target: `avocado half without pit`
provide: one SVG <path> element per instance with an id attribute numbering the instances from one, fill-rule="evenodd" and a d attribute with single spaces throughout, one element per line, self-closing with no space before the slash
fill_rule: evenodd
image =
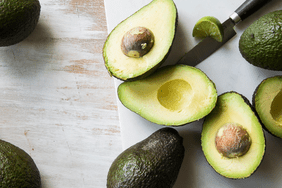
<path id="1" fill-rule="evenodd" d="M 199 69 L 186 65 L 172 65 L 159 68 L 155 73 L 143 79 L 129 82 L 124 82 L 118 86 L 118 96 L 123 105 L 132 111 L 138 114 L 144 118 L 154 123 L 169 126 L 177 126 L 186 124 L 200 119 L 207 115 L 215 106 L 217 99 L 217 92 L 214 83 Z"/>
<path id="2" fill-rule="evenodd" d="M 260 119 L 263 126 L 268 132 L 277 137 L 282 138 L 282 77 L 280 74 L 279 76 L 275 76 L 273 77 L 267 78 L 260 83 L 256 89 L 253 95 L 253 105 Z"/>
<path id="3" fill-rule="evenodd" d="M 152 0 L 149 4 L 143 7 L 132 15 L 117 25 L 110 33 L 103 47 L 103 56 L 107 70 L 113 76 L 124 81 L 143 78 L 149 75 L 157 69 L 162 64 L 163 64 L 170 51 L 175 35 L 177 24 L 177 10 L 173 0 Z"/>
<path id="4" fill-rule="evenodd" d="M 236 92 L 228 92 L 219 96 L 215 107 L 210 114 L 207 115 L 204 120 L 201 138 L 203 152 L 208 162 L 216 172 L 225 177 L 235 179 L 242 179 L 251 176 L 261 163 L 265 152 L 265 139 L 263 130 L 261 125 L 247 98 Z"/>

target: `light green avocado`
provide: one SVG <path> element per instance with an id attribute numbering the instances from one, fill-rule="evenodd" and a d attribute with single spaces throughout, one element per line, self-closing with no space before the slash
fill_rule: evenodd
<path id="1" fill-rule="evenodd" d="M 133 188 L 172 188 L 176 180 L 183 161 L 185 149 L 183 145 L 183 139 L 175 129 L 167 127 L 158 130 L 145 139 L 135 144 L 124 151 L 114 160 L 109 170 L 107 178 L 107 188 L 118 188 L 122 187 Z"/>
<path id="2" fill-rule="evenodd" d="M 259 166 L 263 158 L 265 151 L 265 139 L 262 127 L 258 119 L 253 111 L 249 102 L 245 97 L 235 92 L 228 92 L 219 96 L 216 107 L 214 109 L 210 114 L 206 116 L 203 125 L 201 139 L 202 149 L 208 162 L 216 172 L 225 177 L 235 179 L 241 179 L 249 177 Z M 229 125 L 230 129 L 227 129 Z"/>
<path id="3" fill-rule="evenodd" d="M 177 10 L 173 0 L 154 0 L 120 23 L 111 31 L 104 45 L 103 54 L 105 65 L 110 75 L 122 80 L 128 80 L 139 79 L 147 76 L 156 70 L 164 61 L 170 51 L 175 35 L 177 24 Z"/>
<path id="4" fill-rule="evenodd" d="M 123 105 L 132 111 L 138 114 L 144 118 L 154 123 L 164 125 L 173 126 L 177 126 L 186 124 L 200 119 L 207 115 L 215 106 L 217 98 L 217 92 L 214 83 L 199 69 L 186 65 L 174 65 L 170 66 L 166 66 L 159 69 L 153 74 L 144 79 L 128 82 L 124 82 L 118 86 L 118 96 Z"/>
<path id="5" fill-rule="evenodd" d="M 265 79 L 261 82 L 256 89 L 253 95 L 253 104 L 256 111 L 265 129 L 273 135 L 282 138 L 282 76 L 276 76 Z"/>
<path id="6" fill-rule="evenodd" d="M 6 141 L 0 140 L 0 178 L 1 176 L 0 187 L 3 188 L 41 188 L 41 180 L 39 171 L 36 165 L 31 157 L 25 151 L 14 145 Z"/>
<path id="7" fill-rule="evenodd" d="M 256 21 L 247 28 L 241 36 L 239 43 L 239 49 L 243 57 L 251 64 L 265 69 L 282 71 L 282 42 L 281 44 L 282 38 L 282 10 L 277 11 L 271 12 L 263 16 Z"/>
<path id="8" fill-rule="evenodd" d="M 32 33 L 35 28 L 37 24 L 39 19 L 41 6 L 39 0 L 2 0 L 0 3 L 0 46 L 7 46 L 15 44 L 20 42 L 26 38 Z"/>

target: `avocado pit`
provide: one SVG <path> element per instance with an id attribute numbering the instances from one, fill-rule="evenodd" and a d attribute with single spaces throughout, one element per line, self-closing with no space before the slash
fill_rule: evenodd
<path id="1" fill-rule="evenodd" d="M 222 126 L 218 131 L 216 135 L 215 142 L 216 148 L 220 154 L 221 154 L 225 157 L 229 158 L 233 158 L 242 156 L 246 154 L 250 147 L 251 143 L 251 138 L 246 130 L 240 124 L 234 123 L 227 123 Z"/>
<path id="2" fill-rule="evenodd" d="M 142 57 L 148 53 L 150 51 L 154 44 L 154 36 L 151 30 L 148 29 L 144 27 L 136 27 L 126 32 L 122 39 L 121 45 L 121 49 L 125 56 L 136 58 Z"/>

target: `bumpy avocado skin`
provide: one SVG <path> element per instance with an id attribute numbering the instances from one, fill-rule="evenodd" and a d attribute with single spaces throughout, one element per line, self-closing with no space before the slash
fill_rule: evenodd
<path id="1" fill-rule="evenodd" d="M 184 156 L 183 138 L 178 133 L 175 129 L 169 127 L 160 129 L 144 140 L 132 146 L 120 154 L 113 162 L 109 170 L 107 180 L 107 187 L 110 188 L 126 187 L 131 188 L 171 188 L 174 184 L 177 178 Z"/>
<path id="2" fill-rule="evenodd" d="M 33 31 L 37 24 L 39 19 L 41 6 L 39 0 L 2 0 L 0 3 L 0 46 L 9 46 L 20 42 L 30 35 Z"/>
<path id="3" fill-rule="evenodd" d="M 275 70 L 282 71 L 282 42 L 281 44 L 282 38 L 282 10 L 277 11 L 271 12 L 263 16 L 256 21 L 247 28 L 241 36 L 239 42 L 239 50 L 242 55 L 249 63 L 262 68 L 271 70 Z"/>
<path id="4" fill-rule="evenodd" d="M 41 188 L 41 180 L 39 171 L 36 165 L 31 157 L 23 150 L 12 144 L 2 140 L 0 140 L 0 178 L 1 176 L 0 187 L 3 188 Z"/>

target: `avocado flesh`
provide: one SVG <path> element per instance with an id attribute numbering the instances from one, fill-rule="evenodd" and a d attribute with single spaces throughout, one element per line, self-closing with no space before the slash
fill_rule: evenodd
<path id="1" fill-rule="evenodd" d="M 41 6 L 38 0 L 2 0 L 0 3 L 0 46 L 9 46 L 20 42 L 26 38 L 32 33 L 35 28 L 37 24 L 39 19 Z"/>
<path id="2" fill-rule="evenodd" d="M 217 98 L 217 92 L 214 83 L 199 69 L 186 65 L 173 65 L 160 68 L 153 74 L 144 79 L 130 82 L 124 82 L 118 86 L 118 96 L 123 105 L 132 111 L 138 114 L 144 118 L 154 123 L 169 126 L 177 126 L 186 124 L 200 119 L 207 115 L 215 106 Z"/>
<path id="3" fill-rule="evenodd" d="M 267 14 L 263 16 L 256 21 L 247 28 L 241 36 L 239 42 L 239 49 L 243 57 L 250 63 L 254 65 L 265 69 L 281 71 L 282 69 L 282 42 L 281 44 L 282 38 L 282 10 L 278 10 L 280 11 L 275 11 Z"/>
<path id="4" fill-rule="evenodd" d="M 253 96 L 253 104 L 258 115 L 265 129 L 273 135 L 282 138 L 282 76 L 276 76 L 265 79 L 261 82 L 256 89 Z"/>
<path id="5" fill-rule="evenodd" d="M 184 156 L 183 138 L 178 133 L 175 129 L 166 127 L 158 130 L 145 139 L 125 150 L 114 160 L 109 170 L 107 178 L 107 188 L 129 187 L 136 188 L 134 187 L 143 188 L 169 188 L 173 187 L 178 175 Z"/>
<path id="6" fill-rule="evenodd" d="M 140 77 L 144 77 L 150 74 L 158 67 L 163 63 L 169 52 L 172 45 L 174 39 L 177 21 L 177 12 L 175 4 L 172 0 L 153 0 L 152 2 L 145 6 L 122 22 L 115 27 L 109 35 L 104 45 L 103 51 L 103 55 L 106 67 L 111 75 L 122 80 L 139 79 Z M 124 34 L 135 27 L 144 27 L 152 31 L 154 38 L 154 44 L 150 51 L 145 55 L 139 58 L 129 57 L 123 54 L 121 47 L 122 37 L 123 39 Z"/>
<path id="7" fill-rule="evenodd" d="M 202 144 L 202 149 L 206 158 L 208 162 L 213 168 L 217 172 L 221 175 L 228 178 L 237 179 L 241 179 L 249 177 L 257 168 L 261 162 L 265 152 L 265 140 L 263 130 L 261 125 L 258 119 L 255 114 L 252 110 L 250 105 L 247 99 L 241 95 L 235 92 L 228 92 L 219 96 L 217 104 L 213 111 L 208 115 L 205 118 L 203 125 L 201 140 Z M 251 138 L 252 142 L 249 149 L 245 155 L 235 158 L 229 158 L 225 157 L 218 152 L 215 145 L 215 138 L 218 130 L 226 123 L 236 123 L 242 125 L 246 130 Z"/>
<path id="8" fill-rule="evenodd" d="M 41 181 L 40 174 L 36 165 L 33 160 L 26 152 L 14 145 L 10 143 L 0 140 L 0 178 L 1 176 L 0 187 L 3 188 L 18 188 L 16 187 L 25 188 L 41 188 Z"/>

